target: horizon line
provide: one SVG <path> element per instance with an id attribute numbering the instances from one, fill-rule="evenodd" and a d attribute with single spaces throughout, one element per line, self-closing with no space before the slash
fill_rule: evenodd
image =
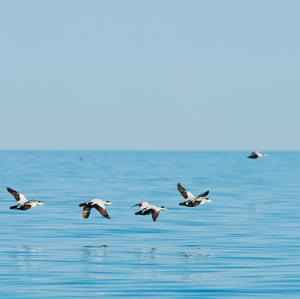
<path id="1" fill-rule="evenodd" d="M 8 151 L 57 151 L 71 151 L 78 152 L 82 151 L 89 152 L 252 152 L 258 150 L 256 149 L 80 149 L 76 148 L 56 149 L 49 149 L 39 148 L 25 149 L 27 148 L 21 149 L 12 148 L 10 149 L 0 149 L 1 152 Z M 261 151 L 270 152 L 300 152 L 300 149 L 265 149 Z"/>

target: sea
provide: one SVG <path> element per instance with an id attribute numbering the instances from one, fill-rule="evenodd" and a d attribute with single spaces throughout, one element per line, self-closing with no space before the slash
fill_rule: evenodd
<path id="1" fill-rule="evenodd" d="M 246 159 L 250 152 L 156 151 L 0 151 L 0 298 L 200 298 L 300 298 L 300 152 L 269 152 L 267 157 L 255 160 Z M 177 189 L 178 181 L 195 195 L 208 191 L 212 202 L 193 208 L 178 206 L 183 199 Z M 105 219 L 96 210 L 92 210 L 89 219 L 84 219 L 79 204 L 94 198 L 110 200 L 112 204 L 106 208 L 112 219 Z M 29 198 L 43 201 L 46 205 L 23 211 L 10 210 L 9 207 L 16 204 L 14 198 L 5 190 L 10 187 L 24 194 Z M 147 201 L 155 205 L 164 206 L 169 209 L 162 212 L 155 223 L 150 216 L 137 216 L 133 214 L 139 209 L 131 206 L 142 201 Z"/>

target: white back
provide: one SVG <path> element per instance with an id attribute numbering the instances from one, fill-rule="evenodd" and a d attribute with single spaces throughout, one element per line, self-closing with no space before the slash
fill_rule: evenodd
<path id="1" fill-rule="evenodd" d="M 187 191 L 186 194 L 187 192 L 188 199 L 194 199 L 195 197 L 191 192 Z"/>
<path id="2" fill-rule="evenodd" d="M 140 210 L 146 209 L 150 206 L 152 206 L 147 202 L 142 202 L 141 205 L 140 209 L 142 209 Z"/>
<path id="3" fill-rule="evenodd" d="M 23 194 L 19 193 L 19 198 L 20 198 L 18 202 L 21 206 L 22 205 L 26 203 L 27 202 L 29 201 L 27 199 Z"/>
<path id="4" fill-rule="evenodd" d="M 105 201 L 104 201 L 100 199 L 93 199 L 88 202 L 94 204 L 95 204 L 105 209 Z"/>

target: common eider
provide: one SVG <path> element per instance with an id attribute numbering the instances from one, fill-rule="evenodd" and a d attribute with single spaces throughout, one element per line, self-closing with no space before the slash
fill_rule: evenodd
<path id="1" fill-rule="evenodd" d="M 16 191 L 8 187 L 7 186 L 7 191 L 14 196 L 14 197 L 18 203 L 19 204 L 10 207 L 10 209 L 23 210 L 27 210 L 35 207 L 38 206 L 44 205 L 44 203 L 40 201 L 34 200 L 28 200 L 23 194 Z"/>
<path id="2" fill-rule="evenodd" d="M 187 199 L 185 202 L 179 203 L 179 205 L 187 207 L 195 207 L 212 201 L 208 197 L 209 191 L 207 191 L 197 196 L 194 196 L 191 192 L 187 191 L 186 190 L 179 182 L 177 185 L 178 192 L 179 191 L 184 198 Z"/>
<path id="3" fill-rule="evenodd" d="M 159 216 L 161 211 L 164 211 L 168 209 L 163 206 L 156 206 L 152 205 L 147 202 L 140 202 L 133 206 L 139 206 L 140 210 L 141 211 L 135 212 L 135 215 L 147 215 L 151 214 L 152 216 L 153 221 L 156 221 L 158 217 Z"/>
<path id="4" fill-rule="evenodd" d="M 264 157 L 268 156 L 264 153 L 255 151 L 251 153 L 248 157 L 250 159 L 255 159 Z"/>
<path id="5" fill-rule="evenodd" d="M 90 212 L 92 208 L 94 208 L 99 211 L 102 216 L 108 219 L 111 219 L 105 207 L 105 205 L 110 205 L 112 204 L 110 201 L 98 199 L 92 199 L 92 200 L 79 204 L 80 205 L 78 206 L 83 208 L 82 214 L 83 218 L 89 218 Z"/>

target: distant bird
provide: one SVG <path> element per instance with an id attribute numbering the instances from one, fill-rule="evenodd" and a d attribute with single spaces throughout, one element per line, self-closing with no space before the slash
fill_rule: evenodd
<path id="1" fill-rule="evenodd" d="M 40 201 L 34 200 L 28 200 L 23 194 L 16 191 L 8 187 L 7 186 L 7 191 L 14 196 L 14 197 L 18 203 L 19 204 L 10 207 L 10 209 L 23 210 L 34 208 L 34 207 L 44 205 L 44 203 Z"/>
<path id="2" fill-rule="evenodd" d="M 152 216 L 153 221 L 156 221 L 158 217 L 159 216 L 161 211 L 164 211 L 168 209 L 163 206 L 160 206 L 160 207 L 152 205 L 147 202 L 140 202 L 133 206 L 138 206 L 140 207 L 140 211 L 136 212 L 135 211 L 135 215 L 147 215 L 151 214 Z"/>
<path id="3" fill-rule="evenodd" d="M 248 157 L 248 158 L 253 159 L 261 158 L 267 156 L 265 153 L 255 151 L 251 153 Z"/>
<path id="4" fill-rule="evenodd" d="M 179 205 L 189 207 L 195 207 L 212 201 L 208 197 L 209 191 L 207 191 L 197 196 L 194 196 L 191 192 L 187 191 L 186 190 L 179 182 L 177 185 L 178 192 L 179 191 L 184 198 L 187 199 L 185 202 L 179 203 Z"/>
<path id="5" fill-rule="evenodd" d="M 94 208 L 99 211 L 102 216 L 106 218 L 111 219 L 105 207 L 105 205 L 110 205 L 112 204 L 110 201 L 98 199 L 93 199 L 84 203 L 78 204 L 80 205 L 78 206 L 83 208 L 83 210 L 82 214 L 83 218 L 89 218 L 90 212 L 92 208 Z"/>

